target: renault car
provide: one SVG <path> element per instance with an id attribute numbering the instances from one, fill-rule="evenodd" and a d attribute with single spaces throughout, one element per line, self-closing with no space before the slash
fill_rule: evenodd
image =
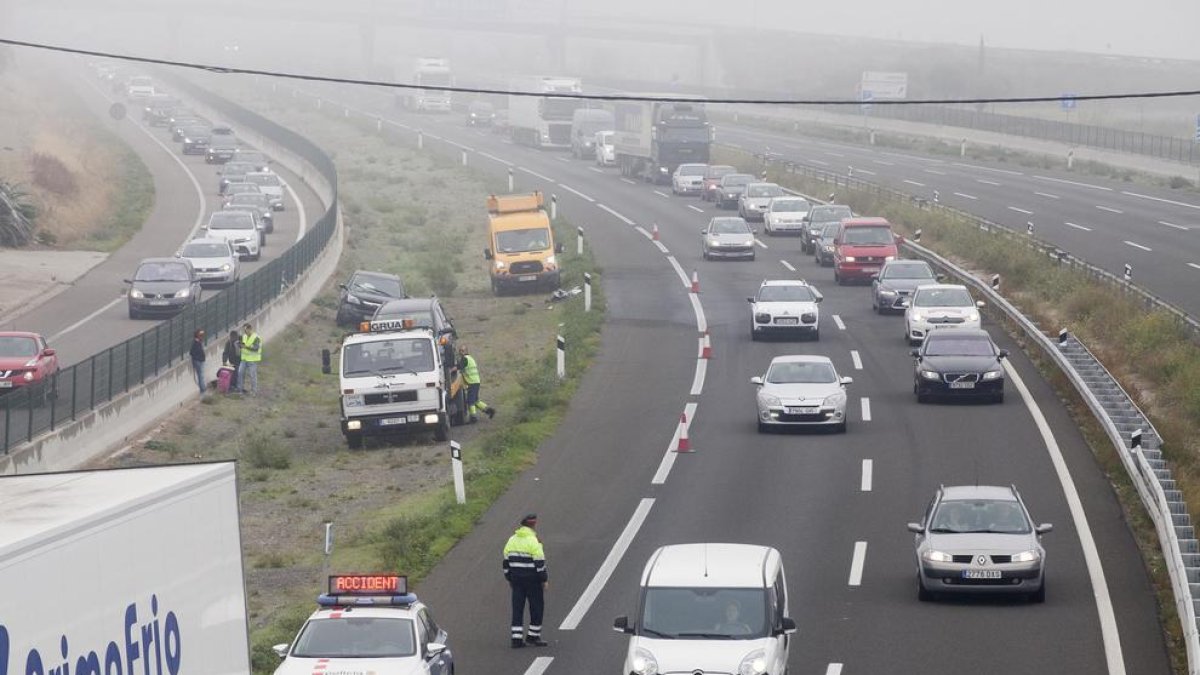
<path id="1" fill-rule="evenodd" d="M 847 427 L 846 408 L 847 400 L 846 385 L 853 382 L 852 378 L 839 376 L 829 357 L 814 355 L 788 355 L 774 357 L 765 374 L 751 378 L 751 382 L 757 386 L 756 399 L 757 426 L 760 433 L 777 428 L 807 426 L 831 427 L 840 432 L 845 432 Z"/>

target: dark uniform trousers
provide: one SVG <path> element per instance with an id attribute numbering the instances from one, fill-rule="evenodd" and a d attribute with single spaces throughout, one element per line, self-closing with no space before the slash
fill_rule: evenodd
<path id="1" fill-rule="evenodd" d="M 541 634 L 544 607 L 543 588 L 542 582 L 537 577 L 530 579 L 515 579 L 510 581 L 512 610 L 510 625 L 513 631 L 512 638 L 519 640 L 522 636 L 522 628 L 524 624 L 524 613 L 526 602 L 529 606 L 530 619 L 528 629 L 528 637 L 537 639 Z"/>

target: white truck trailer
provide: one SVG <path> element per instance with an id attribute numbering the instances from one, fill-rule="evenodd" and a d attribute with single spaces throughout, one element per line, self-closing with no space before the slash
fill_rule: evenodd
<path id="1" fill-rule="evenodd" d="M 235 463 L 215 463 L 0 477 L 0 596 L 0 675 L 33 673 L 87 675 L 175 675 L 182 674 L 244 675 L 250 672 L 248 634 Z"/>
<path id="2" fill-rule="evenodd" d="M 584 102 L 580 99 L 551 97 L 509 95 L 508 122 L 514 142 L 534 147 L 570 149 L 572 122 L 575 110 L 583 107 Z M 511 84 L 513 91 L 526 92 L 568 94 L 582 94 L 582 81 L 578 78 L 566 77 L 536 76 L 514 79 Z"/>

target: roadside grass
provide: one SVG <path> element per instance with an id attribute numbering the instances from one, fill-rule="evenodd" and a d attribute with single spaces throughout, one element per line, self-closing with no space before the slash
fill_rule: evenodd
<path id="1" fill-rule="evenodd" d="M 116 183 L 120 186 L 111 197 L 107 214 L 97 220 L 97 227 L 77 243 L 82 248 L 106 252 L 116 251 L 141 229 L 154 206 L 155 196 L 153 177 L 138 155 L 126 146 L 112 149 L 119 154 L 113 168 L 118 174 Z"/>
<path id="2" fill-rule="evenodd" d="M 906 236 L 921 228 L 921 244 L 948 257 L 985 279 L 996 272 L 1002 277 L 1005 296 L 1048 335 L 1067 327 L 1097 355 L 1144 411 L 1163 438 L 1163 455 L 1170 461 L 1175 478 L 1194 519 L 1200 512 L 1200 345 L 1191 339 L 1179 321 L 1165 312 L 1149 310 L 1137 300 L 1059 264 L 1020 241 L 986 233 L 968 221 L 948 213 L 928 211 L 902 202 L 893 202 L 868 192 L 838 187 L 837 201 L 851 206 L 856 213 L 884 216 Z M 1112 444 L 1064 375 L 1038 350 L 1026 349 L 1069 408 L 1119 497 L 1158 592 L 1161 617 L 1177 673 L 1187 671 L 1170 584 L 1154 528 Z M 830 186 L 816 179 L 768 170 L 768 179 L 805 194 L 824 195 Z M 755 172 L 762 170 L 761 162 L 746 152 L 721 149 L 713 159 Z M 1025 348 L 1027 341 L 1015 326 L 1006 326 Z"/>
<path id="3" fill-rule="evenodd" d="M 492 297 L 482 250 L 486 246 L 484 199 L 497 185 L 452 160 L 379 139 L 368 129 L 306 109 L 269 103 L 247 90 L 236 89 L 236 99 L 331 150 L 338 167 L 347 241 L 335 278 L 295 323 L 266 345 L 258 398 L 210 395 L 163 425 L 153 438 L 113 462 L 120 465 L 233 457 L 240 459 L 242 529 L 254 673 L 271 673 L 279 663 L 270 646 L 292 640 L 324 584 L 323 523 L 333 521 L 335 545 L 329 570 L 402 570 L 415 586 L 519 474 L 536 459 L 536 447 L 553 433 L 597 348 L 604 311 L 604 296 L 596 285 L 592 313 L 583 312 L 581 295 L 558 303 L 546 303 L 546 294 Z M 462 444 L 468 501 L 463 507 L 454 503 L 447 447 L 426 437 L 369 443 L 364 450 L 348 451 L 340 433 L 337 380 L 320 372 L 320 349 L 336 349 L 347 329 L 334 326 L 340 284 L 357 268 L 399 273 L 414 298 L 436 292 L 455 322 L 461 344 L 469 344 L 484 377 L 483 398 L 499 411 L 494 420 L 452 429 L 450 436 Z M 563 287 L 580 284 L 584 271 L 599 275 L 588 251 L 577 257 L 572 250 L 559 256 L 564 268 Z M 560 383 L 554 375 L 554 335 L 561 333 L 568 341 L 568 378 Z M 555 236 L 575 230 L 560 213 Z"/>
<path id="4" fill-rule="evenodd" d="M 918 153 L 1000 163 L 1045 170 L 1058 170 L 1122 181 L 1142 185 L 1195 192 L 1200 190 L 1193 180 L 1181 175 L 1165 176 L 1143 172 L 1093 160 L 1075 160 L 1069 170 L 1065 157 L 1007 148 L 991 144 L 968 143 L 964 157 L 959 142 L 932 137 L 876 130 L 874 146 L 910 151 Z M 869 129 L 838 126 L 808 121 L 797 121 L 798 127 L 787 121 L 738 115 L 739 124 L 791 134 L 799 134 L 867 146 L 871 144 Z M 732 115 L 718 115 L 714 118 L 733 121 Z"/>

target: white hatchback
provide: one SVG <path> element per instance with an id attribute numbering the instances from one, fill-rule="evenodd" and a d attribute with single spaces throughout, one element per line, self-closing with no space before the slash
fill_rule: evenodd
<path id="1" fill-rule="evenodd" d="M 950 284 L 931 284 L 917 287 L 905 312 L 905 340 L 911 343 L 920 343 L 933 331 L 967 328 L 980 330 L 981 324 L 980 308 L 986 303 L 974 300 L 965 286 Z"/>
<path id="2" fill-rule="evenodd" d="M 777 234 L 790 234 L 803 235 L 811 208 L 811 204 L 806 199 L 796 196 L 775 197 L 769 201 L 763 215 L 765 232 L 773 236 Z"/>
<path id="3" fill-rule="evenodd" d="M 784 279 L 780 280 L 764 280 L 755 295 L 747 298 L 751 306 L 750 329 L 751 339 L 756 340 L 768 334 L 793 333 L 810 337 L 815 340 L 819 339 L 819 304 L 823 299 L 821 293 L 805 281 Z"/>

